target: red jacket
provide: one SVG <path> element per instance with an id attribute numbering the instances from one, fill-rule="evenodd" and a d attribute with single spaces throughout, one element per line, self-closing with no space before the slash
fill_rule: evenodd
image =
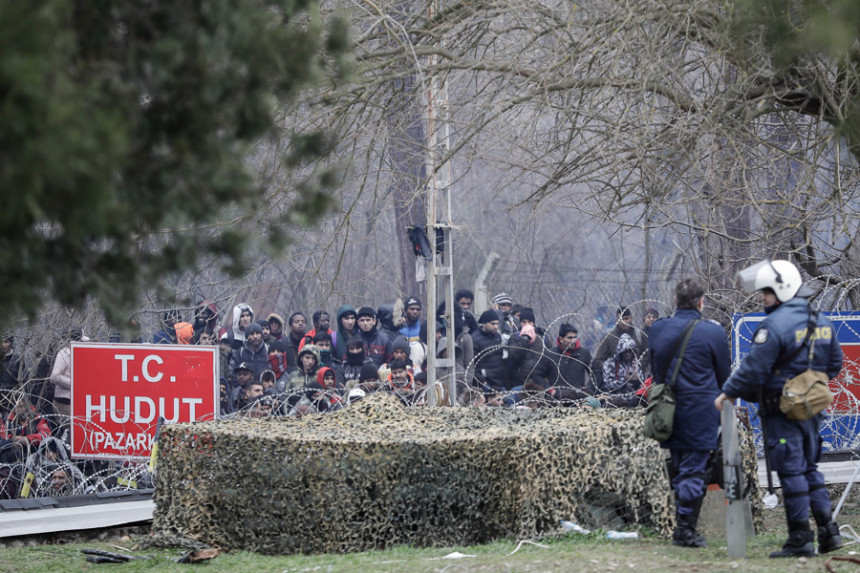
<path id="1" fill-rule="evenodd" d="M 25 427 L 17 423 L 14 411 L 9 414 L 7 418 L 0 426 L 0 438 L 8 440 L 15 436 L 25 436 L 31 445 L 39 445 L 44 438 L 50 437 L 51 433 L 50 424 L 42 417 L 36 417 L 29 422 Z M 36 411 L 34 407 L 30 406 L 32 412 Z"/>

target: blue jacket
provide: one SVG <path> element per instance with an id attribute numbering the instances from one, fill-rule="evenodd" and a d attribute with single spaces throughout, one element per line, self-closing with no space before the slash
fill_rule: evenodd
<path id="1" fill-rule="evenodd" d="M 749 353 L 725 385 L 723 391 L 731 398 L 741 397 L 749 401 L 758 401 L 758 389 L 762 384 L 765 395 L 779 393 L 787 380 L 806 370 L 808 366 L 808 344 L 787 363 L 783 363 L 806 339 L 810 311 L 807 299 L 796 297 L 779 305 L 771 311 L 755 332 Z M 813 336 L 814 344 L 814 370 L 825 372 L 831 379 L 841 371 L 843 355 L 831 322 L 827 317 L 818 313 L 816 332 Z"/>
<path id="2" fill-rule="evenodd" d="M 709 451 L 716 447 L 720 416 L 713 404 L 731 371 L 730 349 L 724 328 L 715 323 L 702 320 L 694 329 L 685 352 L 675 384 L 676 404 L 673 432 L 669 439 L 660 445 L 664 447 L 700 451 Z M 672 317 L 661 319 L 654 323 L 649 332 L 650 353 L 654 382 L 664 382 L 671 378 L 680 349 L 673 355 L 676 343 L 691 320 L 702 319 L 701 314 L 695 309 L 678 309 Z"/>

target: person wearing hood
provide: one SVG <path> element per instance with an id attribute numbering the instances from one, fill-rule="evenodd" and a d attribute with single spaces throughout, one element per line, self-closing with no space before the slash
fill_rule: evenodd
<path id="1" fill-rule="evenodd" d="M 344 387 L 337 379 L 337 375 L 334 369 L 329 367 L 320 367 L 316 374 L 316 380 L 329 395 L 341 397 Z"/>
<path id="2" fill-rule="evenodd" d="M 314 344 L 307 344 L 300 352 L 298 358 L 298 369 L 292 373 L 287 384 L 286 391 L 289 393 L 309 385 L 316 382 L 316 374 L 320 367 L 319 350 Z"/>
<path id="3" fill-rule="evenodd" d="M 245 329 L 245 335 L 246 339 L 242 347 L 238 350 L 234 350 L 231 359 L 232 363 L 236 365 L 244 363 L 250 366 L 254 374 L 255 379 L 259 379 L 260 374 L 265 370 L 269 368 L 269 353 L 267 345 L 263 341 L 262 329 L 258 323 L 252 323 Z"/>
<path id="4" fill-rule="evenodd" d="M 285 340 L 274 340 L 269 346 L 269 367 L 275 375 L 275 385 L 276 393 L 281 394 L 285 392 L 290 375 L 295 369 L 290 367 L 287 362 L 287 346 Z"/>
<path id="5" fill-rule="evenodd" d="M 230 345 L 233 350 L 240 350 L 245 342 L 245 332 L 249 325 L 253 322 L 254 316 L 254 312 L 250 305 L 246 303 L 240 303 L 234 306 L 232 314 L 232 328 L 227 334 Z"/>
<path id="6" fill-rule="evenodd" d="M 213 301 L 209 300 L 204 300 L 199 302 L 195 308 L 194 314 L 193 333 L 193 344 L 199 344 L 200 337 L 204 332 L 215 338 L 217 335 L 217 324 L 219 317 L 217 307 Z"/>
<path id="7" fill-rule="evenodd" d="M 349 384 L 350 382 L 359 380 L 362 367 L 366 364 L 373 365 L 373 361 L 365 355 L 364 348 L 364 344 L 362 338 L 356 335 L 351 337 L 347 341 L 347 354 L 344 360 L 335 360 L 334 364 L 334 368 L 342 384 Z"/>
<path id="8" fill-rule="evenodd" d="M 546 388 L 568 388 L 575 391 L 573 395 L 578 399 L 593 395 L 594 391 L 593 378 L 590 366 L 592 359 L 589 350 L 582 345 L 576 328 L 572 324 L 564 323 L 559 326 L 559 334 L 552 349 L 548 350 L 545 356 L 538 364 L 532 374 L 532 380 Z"/>
<path id="9" fill-rule="evenodd" d="M 377 329 L 377 315 L 373 308 L 365 306 L 360 308 L 357 313 L 358 333 L 364 344 L 365 355 L 371 358 L 377 368 L 390 360 L 392 351 L 392 341 L 387 335 Z"/>
<path id="10" fill-rule="evenodd" d="M 270 338 L 274 340 L 282 340 L 284 336 L 284 320 L 278 313 L 272 313 L 268 315 L 267 320 L 269 323 Z"/>
<path id="11" fill-rule="evenodd" d="M 350 305 L 346 304 L 338 308 L 336 315 L 337 331 L 337 337 L 333 339 L 333 356 L 341 361 L 345 361 L 347 350 L 347 343 L 348 339 L 357 333 L 356 319 L 357 319 L 355 308 Z"/>
<path id="12" fill-rule="evenodd" d="M 600 342 L 597 346 L 592 362 L 591 367 L 593 373 L 598 387 L 602 387 L 603 366 L 605 361 L 615 356 L 620 338 L 623 334 L 627 334 L 635 344 L 634 352 L 638 358 L 642 356 L 643 347 L 640 339 L 633 324 L 633 315 L 629 307 L 618 307 L 616 314 L 616 323 L 610 331 Z"/>
<path id="13" fill-rule="evenodd" d="M 780 407 L 780 398 L 787 381 L 809 369 L 823 374 L 829 379 L 835 378 L 843 368 L 843 354 L 832 323 L 825 315 L 814 311 L 808 299 L 814 292 L 804 285 L 799 271 L 795 265 L 785 260 L 764 260 L 738 272 L 739 281 L 746 292 L 759 292 L 766 316 L 755 332 L 749 352 L 722 387 L 722 393 L 713 401 L 717 411 L 721 410 L 725 400 L 732 401 L 739 397 L 760 403 L 759 414 L 767 439 L 767 452 L 779 477 L 782 488 L 789 535 L 781 551 L 771 552 L 770 557 L 808 557 L 815 554 L 814 542 L 815 532 L 810 529 L 809 515 L 811 511 L 818 527 L 818 553 L 823 554 L 842 548 L 842 543 L 838 525 L 832 519 L 831 502 L 824 478 L 818 468 L 821 456 L 820 426 L 824 419 L 824 411 L 804 420 L 789 419 Z"/>
<path id="14" fill-rule="evenodd" d="M 630 334 L 624 333 L 619 338 L 615 356 L 603 362 L 603 379 L 601 385 L 597 387 L 602 394 L 600 398 L 603 405 L 610 405 L 618 407 L 633 407 L 641 405 L 641 399 L 637 392 L 643 384 L 642 372 L 640 362 L 636 353 L 638 346 Z"/>
<path id="15" fill-rule="evenodd" d="M 377 309 L 376 316 L 376 328 L 392 341 L 398 334 L 398 330 L 403 321 L 402 310 L 398 311 L 398 309 L 402 309 L 402 302 L 398 299 L 397 303 L 387 303 L 382 305 Z"/>

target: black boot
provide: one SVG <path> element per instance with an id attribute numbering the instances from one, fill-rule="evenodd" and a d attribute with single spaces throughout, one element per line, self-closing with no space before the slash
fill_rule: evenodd
<path id="1" fill-rule="evenodd" d="M 818 528 L 818 553 L 823 554 L 831 552 L 842 548 L 842 543 L 838 525 L 835 522 L 831 521 L 825 525 L 820 525 Z"/>
<path id="2" fill-rule="evenodd" d="M 814 544 L 814 533 L 810 530 L 808 522 L 789 522 L 789 536 L 781 550 L 770 553 L 769 557 L 773 558 L 790 557 L 810 557 L 815 555 Z"/>
<path id="3" fill-rule="evenodd" d="M 707 546 L 706 540 L 695 530 L 695 523 L 691 516 L 686 516 L 676 515 L 676 526 L 673 534 L 672 545 L 683 547 L 691 547 L 698 548 Z"/>
<path id="4" fill-rule="evenodd" d="M 842 543 L 838 525 L 832 519 L 832 514 L 828 511 L 812 512 L 818 527 L 818 554 L 825 554 L 842 548 Z"/>

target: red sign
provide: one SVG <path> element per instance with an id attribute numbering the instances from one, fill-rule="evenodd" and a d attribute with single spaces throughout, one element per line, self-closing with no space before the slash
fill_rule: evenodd
<path id="1" fill-rule="evenodd" d="M 145 458 L 150 455 L 158 419 L 162 417 L 165 423 L 190 422 L 215 419 L 219 406 L 219 360 L 217 347 L 181 345 L 72 343 L 71 409 L 72 423 L 71 447 L 73 457 L 100 458 Z"/>

